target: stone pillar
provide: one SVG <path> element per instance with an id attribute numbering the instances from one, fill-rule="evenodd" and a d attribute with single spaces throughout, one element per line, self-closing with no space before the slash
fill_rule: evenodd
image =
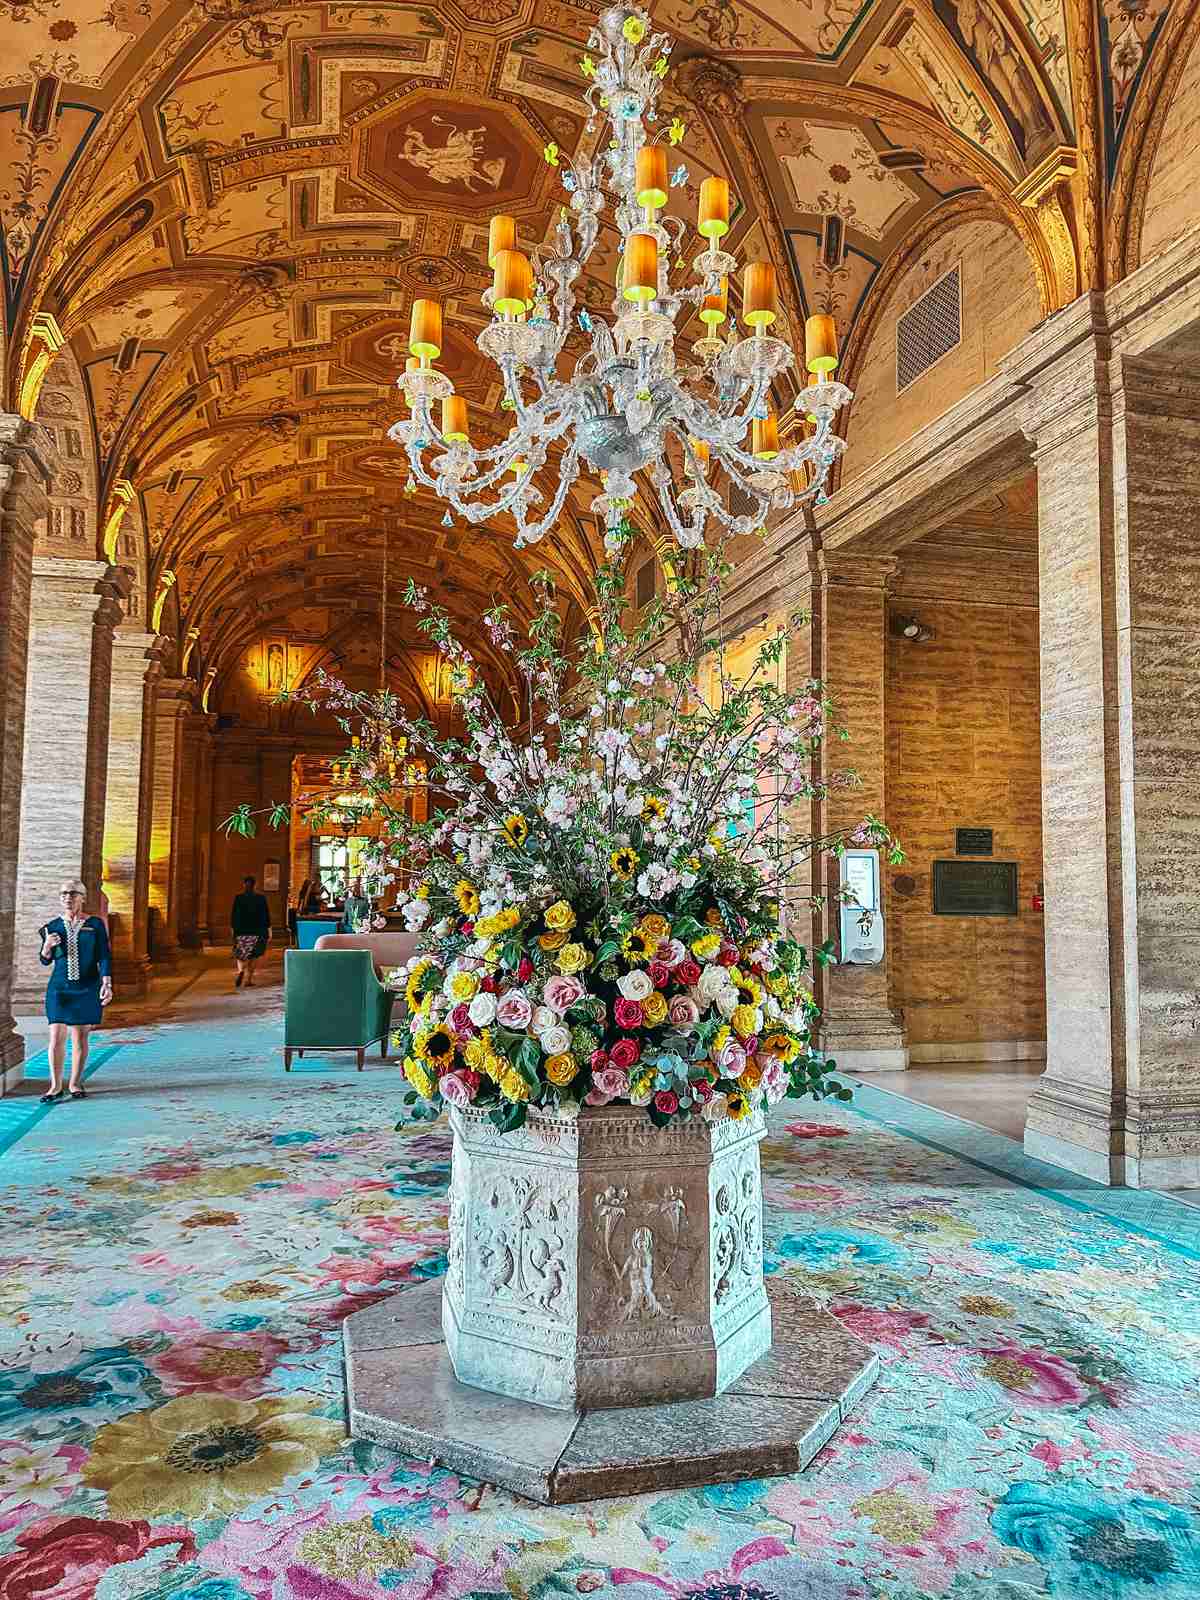
<path id="1" fill-rule="evenodd" d="M 149 950 L 153 964 L 171 970 L 178 965 L 180 854 L 178 840 L 183 751 L 182 725 L 191 708 L 195 684 L 191 678 L 160 678 L 155 698 L 153 733 L 152 812 L 149 896 L 152 918 Z"/>
<path id="2" fill-rule="evenodd" d="M 798 825 L 821 837 L 853 828 L 868 811 L 886 819 L 886 756 L 884 702 L 887 649 L 887 585 L 897 565 L 893 559 L 855 558 L 808 547 L 795 558 L 787 588 L 788 610 L 808 613 L 809 623 L 794 635 L 788 649 L 788 689 L 797 692 L 809 678 L 822 679 L 833 698 L 838 720 L 849 731 L 849 743 L 831 737 L 822 747 L 818 777 L 825 781 L 835 772 L 852 767 L 862 781 L 858 787 L 832 790 L 826 799 L 814 802 Z M 909 1064 L 904 1025 L 890 1003 L 887 940 L 884 961 L 875 966 L 831 965 L 815 970 L 814 991 L 822 1012 L 820 1046 L 849 1072 L 904 1070 Z M 823 857 L 814 863 L 812 894 L 830 896 L 839 883 L 837 862 Z M 839 937 L 838 907 L 832 902 L 813 916 L 813 944 Z"/>
<path id="3" fill-rule="evenodd" d="M 207 939 L 207 881 L 212 817 L 212 734 L 215 718 L 203 713 L 192 713 L 184 717 L 181 726 L 181 757 L 177 831 L 175 856 L 179 864 L 177 881 L 179 905 L 178 920 L 179 944 L 187 948 L 201 948 Z"/>
<path id="4" fill-rule="evenodd" d="M 138 998 L 146 993 L 150 964 L 147 947 L 149 866 L 153 763 L 153 710 L 155 686 L 159 671 L 159 637 L 131 626 L 119 628 L 114 635 L 110 708 L 108 778 L 103 843 L 103 886 L 109 901 L 115 987 L 121 998 Z"/>
<path id="5" fill-rule="evenodd" d="M 1196 869 L 1200 870 L 1200 733 L 1191 704 L 1200 670 L 1200 569 L 1193 538 L 1200 507 L 1200 385 L 1188 369 L 1146 359 L 1105 362 L 1103 343 L 1090 340 L 1051 367 L 1033 388 L 1040 534 L 1043 814 L 1046 904 L 1047 1068 L 1030 1101 L 1025 1141 L 1028 1152 L 1100 1181 L 1151 1187 L 1200 1186 L 1200 935 L 1194 916 Z"/>
<path id="6" fill-rule="evenodd" d="M 12 1016 L 12 980 L 15 945 L 16 887 L 20 830 L 30 596 L 35 525 L 47 515 L 47 495 L 51 479 L 52 455 L 44 430 L 15 415 L 0 413 L 0 1093 L 22 1081 L 25 1045 Z"/>
<path id="7" fill-rule="evenodd" d="M 129 574 L 104 562 L 35 556 L 32 563 L 22 799 L 16 909 L 17 945 L 12 1003 L 19 1012 L 41 1008 L 47 975 L 38 958 L 36 929 L 59 911 L 58 892 L 62 879 L 79 877 L 87 884 L 94 910 L 100 886 L 102 832 L 108 757 L 109 705 L 113 636 L 129 586 Z"/>

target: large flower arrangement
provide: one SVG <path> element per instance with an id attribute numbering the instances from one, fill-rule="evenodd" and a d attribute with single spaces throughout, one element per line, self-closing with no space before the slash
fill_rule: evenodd
<path id="1" fill-rule="evenodd" d="M 422 934 L 417 956 L 402 975 L 408 1011 L 395 1035 L 415 1114 L 478 1104 L 505 1132 L 522 1125 L 531 1106 L 575 1115 L 581 1106 L 636 1104 L 659 1126 L 674 1118 L 739 1119 L 787 1094 L 850 1097 L 814 1044 L 809 952 L 787 929 L 801 868 L 817 850 L 844 848 L 844 835 L 815 839 L 793 831 L 790 814 L 851 774 L 814 781 L 812 756 L 833 725 L 830 701 L 817 681 L 790 692 L 777 683 L 787 629 L 764 640 L 749 676 L 737 684 L 724 673 L 718 627 L 720 567 L 714 556 L 691 583 L 677 578 L 672 613 L 653 605 L 635 630 L 624 631 L 622 583 L 612 566 L 599 573 L 593 630 L 567 658 L 552 580 L 538 575 L 532 619 L 522 640 L 504 604 L 483 618 L 493 645 L 510 659 L 526 700 L 523 733 L 508 725 L 472 655 L 456 638 L 447 615 L 411 583 L 405 599 L 450 665 L 464 736 L 444 738 L 430 721 L 408 716 L 392 694 L 361 695 L 326 677 L 315 691 L 358 736 L 349 754 L 356 782 L 383 816 L 379 867 L 405 876 L 402 911 L 407 925 Z M 378 751 L 401 742 L 427 763 L 421 778 L 440 805 L 428 821 L 415 822 L 397 801 Z M 898 852 L 884 824 L 868 816 L 852 839 Z M 247 807 L 227 823 L 245 833 L 254 827 Z M 713 692 L 697 692 L 706 674 Z"/>

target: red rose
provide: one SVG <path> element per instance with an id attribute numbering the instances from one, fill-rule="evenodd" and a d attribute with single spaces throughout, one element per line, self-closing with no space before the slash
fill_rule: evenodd
<path id="1" fill-rule="evenodd" d="M 714 1091 L 711 1083 L 704 1078 L 691 1083 L 691 1090 L 694 1097 L 703 1103 L 709 1102 L 713 1097 Z"/>
<path id="2" fill-rule="evenodd" d="M 465 1003 L 459 1003 L 452 1010 L 448 1018 L 449 1026 L 455 1035 L 461 1037 L 473 1037 L 477 1031 L 469 1019 L 469 1006 Z"/>
<path id="3" fill-rule="evenodd" d="M 607 1052 L 602 1049 L 597 1049 L 590 1055 L 589 1064 L 592 1072 L 597 1072 L 609 1064 L 609 1056 Z"/>
<path id="4" fill-rule="evenodd" d="M 17 1537 L 16 1548 L 0 1560 L 0 1600 L 92 1600 L 99 1581 L 112 1567 L 139 1559 L 148 1549 L 169 1544 L 179 1545 L 177 1559 L 183 1563 L 197 1554 L 192 1534 L 182 1525 L 154 1528 L 146 1521 L 120 1522 L 77 1517 L 44 1519 L 25 1528 Z"/>
<path id="5" fill-rule="evenodd" d="M 686 987 L 691 987 L 698 983 L 701 973 L 700 965 L 690 957 L 680 963 L 676 970 L 677 980 Z"/>
<path id="6" fill-rule="evenodd" d="M 660 1112 L 668 1115 L 673 1114 L 678 1110 L 679 1104 L 678 1097 L 673 1090 L 660 1090 L 654 1096 L 654 1106 Z"/>
<path id="7" fill-rule="evenodd" d="M 614 1017 L 617 1026 L 623 1029 L 634 1029 L 641 1026 L 643 1018 L 642 1006 L 639 1002 L 621 997 L 616 1000 L 614 1006 Z"/>
<path id="8" fill-rule="evenodd" d="M 614 1043 L 609 1053 L 610 1064 L 627 1072 L 640 1059 L 640 1047 L 637 1041 L 627 1037 L 623 1037 Z"/>
<path id="9" fill-rule="evenodd" d="M 468 1068 L 461 1068 L 461 1076 L 465 1079 L 472 1090 L 477 1092 L 482 1082 L 482 1076 L 478 1071 Z"/>
<path id="10" fill-rule="evenodd" d="M 498 983 L 494 976 L 488 975 L 481 980 L 480 987 L 481 991 L 488 993 L 494 994 L 498 993 Z"/>
<path id="11" fill-rule="evenodd" d="M 663 963 L 653 959 L 648 966 L 648 975 L 656 988 L 664 988 L 669 980 L 670 976 L 670 969 Z"/>
<path id="12" fill-rule="evenodd" d="M 531 959 L 527 956 L 522 956 L 518 964 L 517 971 L 517 978 L 520 983 L 525 983 L 533 976 L 534 970 L 534 965 Z"/>
<path id="13" fill-rule="evenodd" d="M 467 937 L 471 937 L 474 932 L 474 923 L 469 920 L 464 920 L 460 926 L 460 932 Z"/>
<path id="14" fill-rule="evenodd" d="M 737 946 L 731 943 L 723 942 L 717 958 L 718 963 L 726 967 L 734 966 L 737 962 L 738 956 Z"/>

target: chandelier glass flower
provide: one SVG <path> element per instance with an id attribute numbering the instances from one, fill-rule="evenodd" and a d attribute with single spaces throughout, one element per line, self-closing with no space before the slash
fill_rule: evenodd
<path id="1" fill-rule="evenodd" d="M 517 524 L 517 546 L 535 542 L 556 526 L 572 484 L 586 464 L 601 475 L 603 492 L 591 505 L 604 520 L 609 551 L 618 549 L 640 471 L 647 475 L 676 539 L 685 549 L 701 546 L 710 517 L 730 535 L 753 533 L 769 514 L 821 496 L 832 464 L 845 446 L 833 431 L 834 416 L 853 396 L 830 376 L 838 362 L 833 318 L 823 314 L 807 318 L 804 361 L 812 380 L 794 402 L 812 432 L 784 450 L 769 399 L 772 380 L 795 361 L 790 345 L 770 332 L 777 319 L 776 275 L 770 263 L 750 262 L 742 274 L 741 337 L 729 329 L 729 282 L 739 263 L 720 243 L 730 227 L 728 180 L 714 175 L 701 183 L 698 228 L 705 246 L 686 269 L 681 261 L 688 224 L 667 212 L 669 192 L 688 178 L 682 164 L 669 174 L 671 149 L 685 132 L 677 118 L 665 125 L 656 108 L 672 45 L 638 5 L 614 5 L 603 11 L 582 61 L 592 133 L 607 118 L 612 136 L 597 156 L 564 164 L 561 177 L 568 196 L 550 246 L 523 253 L 512 216 L 492 218 L 488 256 L 495 281 L 482 297 L 493 318 L 478 336 L 479 349 L 498 365 L 513 426 L 502 443 L 473 447 L 466 403 L 436 364 L 442 345 L 442 309 L 438 302 L 421 298 L 412 305 L 408 366 L 399 380 L 411 413 L 389 431 L 410 457 L 410 488 L 425 485 L 472 525 L 511 512 Z M 621 244 L 611 321 L 577 303 L 577 282 L 597 243 L 607 193 Z M 705 330 L 689 354 L 677 351 L 677 325 L 696 312 Z M 548 505 L 534 478 L 555 447 L 558 481 Z M 577 328 L 589 341 L 569 376 L 560 376 L 565 347 Z M 667 455 L 673 437 L 684 480 L 679 482 Z M 557 168 L 561 153 L 551 143 L 545 158 Z"/>

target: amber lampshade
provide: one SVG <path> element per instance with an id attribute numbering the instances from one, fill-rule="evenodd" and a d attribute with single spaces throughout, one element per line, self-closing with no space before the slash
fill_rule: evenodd
<path id="1" fill-rule="evenodd" d="M 514 250 L 501 250 L 496 257 L 494 272 L 494 309 L 503 315 L 515 316 L 524 313 L 530 300 L 532 291 L 532 269 L 528 258 L 521 252 Z"/>
<path id="2" fill-rule="evenodd" d="M 691 449 L 702 469 L 707 467 L 710 457 L 710 447 L 707 441 L 695 438 L 690 438 Z"/>
<path id="3" fill-rule="evenodd" d="M 746 265 L 743 282 L 743 321 L 756 328 L 768 326 L 777 319 L 777 297 L 775 271 L 773 266 L 764 262 L 753 262 Z"/>
<path id="4" fill-rule="evenodd" d="M 456 395 L 450 395 L 443 398 L 441 428 L 443 436 L 448 443 L 469 443 L 467 404 L 463 397 Z"/>
<path id="5" fill-rule="evenodd" d="M 728 287 L 726 278 L 722 278 L 719 294 L 704 296 L 699 314 L 701 320 L 712 328 L 717 327 L 726 320 L 728 300 Z"/>
<path id="6" fill-rule="evenodd" d="M 833 316 L 828 314 L 814 314 L 807 318 L 805 326 L 805 357 L 807 369 L 811 372 L 827 373 L 835 370 L 838 364 L 837 334 Z"/>
<path id="7" fill-rule="evenodd" d="M 419 357 L 434 361 L 441 352 L 442 332 L 442 309 L 439 302 L 423 298 L 414 300 L 411 312 L 409 344 L 411 352 Z"/>
<path id="8" fill-rule="evenodd" d="M 638 151 L 636 159 L 636 197 L 639 205 L 656 210 L 667 204 L 667 153 L 665 147 L 659 144 L 647 144 Z"/>
<path id="9" fill-rule="evenodd" d="M 767 461 L 773 460 L 779 453 L 778 423 L 774 413 L 770 413 L 765 419 L 754 419 L 752 426 L 752 452 L 756 459 Z"/>
<path id="10" fill-rule="evenodd" d="M 625 299 L 636 302 L 648 302 L 656 298 L 658 291 L 658 251 L 657 240 L 650 234 L 636 233 L 629 236 L 626 242 L 623 266 L 623 294 Z"/>
<path id="11" fill-rule="evenodd" d="M 488 258 L 488 267 L 494 271 L 496 264 L 496 257 L 502 251 L 516 249 L 516 221 L 511 215 L 499 214 L 491 219 L 489 227 Z"/>
<path id="12" fill-rule="evenodd" d="M 728 181 L 723 177 L 711 176 L 703 180 L 700 191 L 698 230 L 702 236 L 714 241 L 727 232 L 729 227 L 730 197 Z"/>

